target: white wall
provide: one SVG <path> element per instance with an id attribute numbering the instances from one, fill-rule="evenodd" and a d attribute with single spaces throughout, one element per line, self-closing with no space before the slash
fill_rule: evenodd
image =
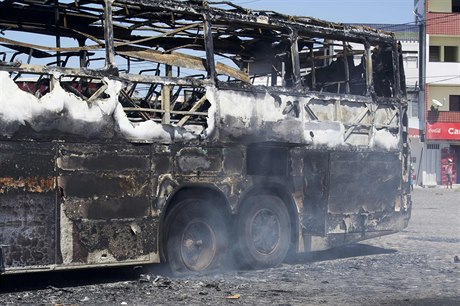
<path id="1" fill-rule="evenodd" d="M 428 11 L 433 12 L 451 13 L 452 11 L 452 0 L 429 0 L 428 5 Z"/>
<path id="2" fill-rule="evenodd" d="M 418 59 L 419 57 L 418 53 L 419 49 L 419 42 L 411 42 L 401 41 L 403 53 L 405 74 L 406 76 L 406 85 L 409 89 L 409 87 L 414 87 L 417 83 L 418 85 L 419 73 Z"/>
<path id="3" fill-rule="evenodd" d="M 440 173 L 441 153 L 441 149 L 430 149 L 425 146 L 422 164 L 422 181 L 423 186 L 437 186 L 440 181 Z"/>
<path id="4" fill-rule="evenodd" d="M 460 63 L 440 63 L 428 62 L 426 69 L 426 83 L 429 84 L 433 83 L 439 85 L 455 85 L 460 86 Z"/>
<path id="5" fill-rule="evenodd" d="M 420 142 L 420 138 L 411 137 L 410 140 L 411 153 L 411 157 L 415 157 L 415 163 L 412 163 L 413 168 L 414 172 L 412 173 L 416 175 L 416 179 L 414 182 L 415 185 L 421 185 L 422 183 L 423 170 L 422 169 L 422 153 L 423 155 L 422 149 L 424 146 L 424 144 Z"/>

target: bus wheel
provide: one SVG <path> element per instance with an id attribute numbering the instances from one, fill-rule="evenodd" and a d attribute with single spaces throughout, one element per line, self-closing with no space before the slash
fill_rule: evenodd
<path id="1" fill-rule="evenodd" d="M 282 200 L 277 197 L 269 195 L 258 195 L 250 198 L 244 203 L 239 215 L 237 228 L 239 249 L 243 258 L 248 266 L 252 268 L 264 268 L 276 266 L 282 262 L 288 253 L 291 239 L 291 221 L 287 209 Z"/>
<path id="2" fill-rule="evenodd" d="M 166 220 L 167 233 L 166 242 L 166 256 L 170 267 L 173 273 L 177 275 L 192 273 L 206 273 L 217 269 L 223 264 L 227 246 L 227 228 L 224 215 L 204 201 L 197 199 L 191 200 L 184 200 L 172 209 Z"/>

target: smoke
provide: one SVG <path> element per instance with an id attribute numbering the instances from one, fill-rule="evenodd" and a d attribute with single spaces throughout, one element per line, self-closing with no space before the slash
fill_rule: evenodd
<path id="1" fill-rule="evenodd" d="M 390 150 L 398 147 L 398 145 L 400 141 L 400 137 L 397 135 L 393 134 L 386 130 L 375 130 L 374 128 L 374 142 L 375 146 L 386 150 Z"/>

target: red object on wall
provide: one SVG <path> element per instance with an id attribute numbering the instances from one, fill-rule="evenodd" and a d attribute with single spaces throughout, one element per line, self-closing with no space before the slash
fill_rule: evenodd
<path id="1" fill-rule="evenodd" d="M 429 140 L 460 140 L 460 122 L 456 123 L 440 122 L 431 123 L 427 122 L 426 125 L 426 138 Z"/>
<path id="2" fill-rule="evenodd" d="M 446 148 L 445 148 L 441 150 L 441 184 L 443 185 L 447 185 L 447 180 L 446 171 L 449 159 L 452 160 L 452 166 L 453 172 L 452 177 L 452 181 L 455 185 L 457 175 L 456 171 L 457 167 L 457 157 L 455 153 L 455 151 L 450 151 Z"/>

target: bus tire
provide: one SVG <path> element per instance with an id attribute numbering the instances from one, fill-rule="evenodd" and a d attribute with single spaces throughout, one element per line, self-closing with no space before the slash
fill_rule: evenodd
<path id="1" fill-rule="evenodd" d="M 251 197 L 244 202 L 239 214 L 237 228 L 239 250 L 243 259 L 247 267 L 256 269 L 277 266 L 284 260 L 289 250 L 291 238 L 291 222 L 288 211 L 284 203 L 280 198 L 270 195 L 257 195 Z"/>
<path id="2" fill-rule="evenodd" d="M 227 225 L 225 215 L 205 201 L 200 199 L 188 199 L 182 201 L 171 210 L 166 219 L 166 258 L 172 273 L 176 275 L 195 274 L 204 274 L 219 269 L 225 262 L 225 257 L 227 246 Z"/>

